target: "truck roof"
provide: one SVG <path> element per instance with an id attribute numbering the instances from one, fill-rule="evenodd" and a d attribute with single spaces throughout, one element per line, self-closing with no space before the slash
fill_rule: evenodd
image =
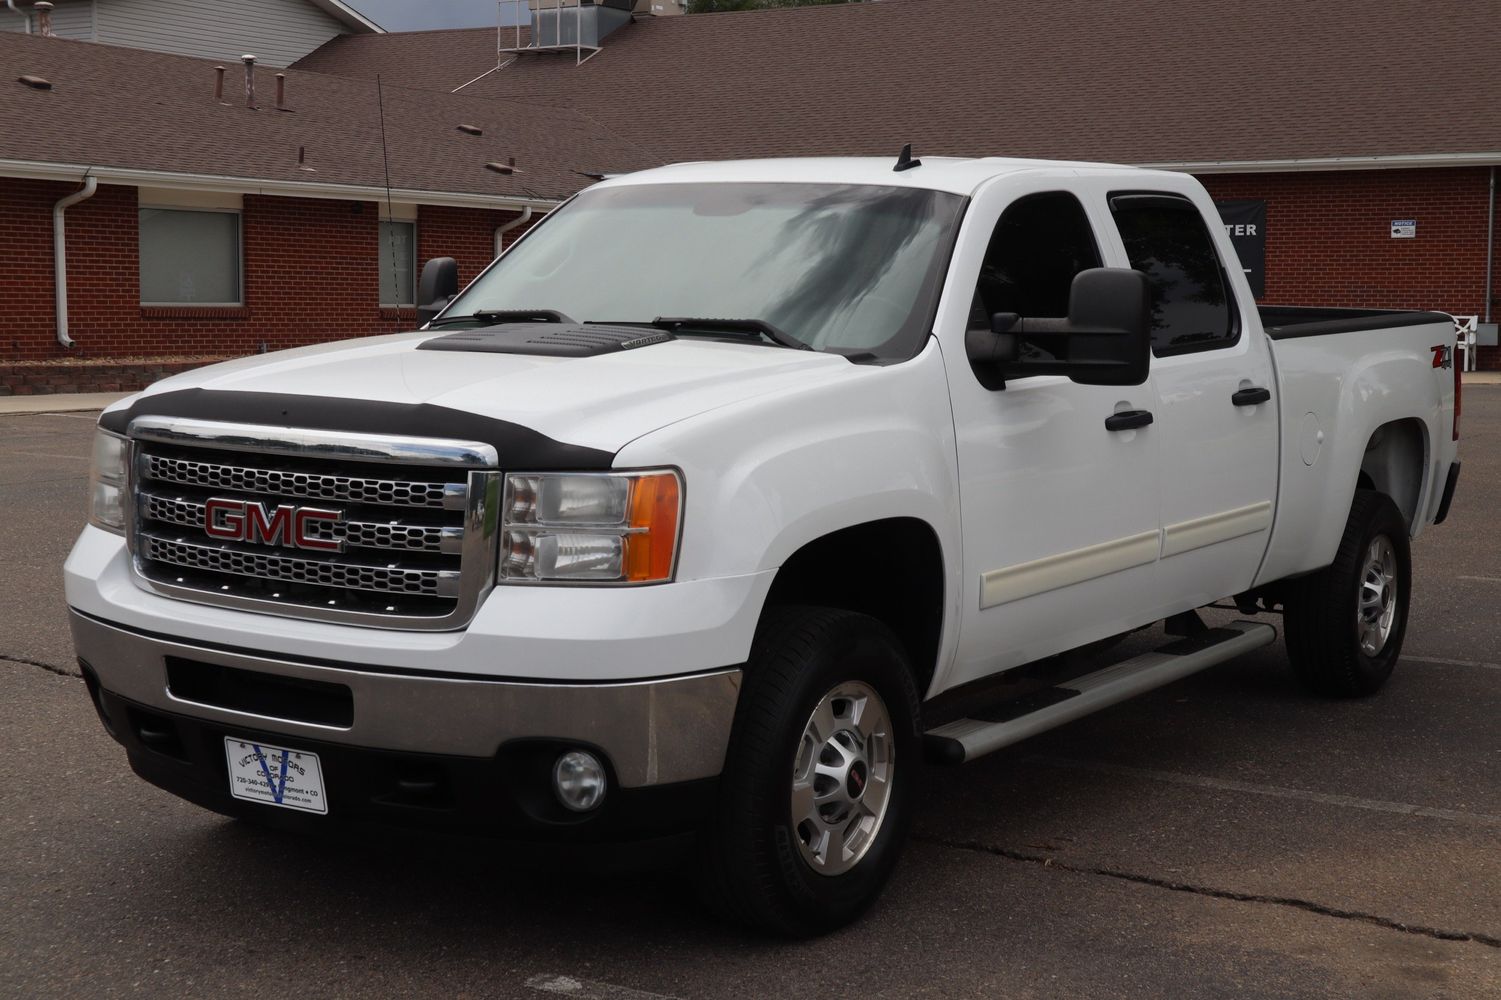
<path id="1" fill-rule="evenodd" d="M 997 157 L 971 158 L 921 156 L 922 166 L 898 172 L 893 170 L 896 155 L 885 157 L 813 157 L 691 162 L 660 167 L 615 177 L 602 183 L 612 186 L 621 185 L 675 183 L 801 183 L 856 184 L 913 187 L 968 195 L 985 182 L 1000 175 L 1040 169 L 1106 171 L 1138 176 L 1163 172 L 1120 165 L 1070 161 Z"/>

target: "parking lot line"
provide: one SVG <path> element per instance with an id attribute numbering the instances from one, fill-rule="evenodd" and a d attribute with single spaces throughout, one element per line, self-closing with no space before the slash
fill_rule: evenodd
<path id="1" fill-rule="evenodd" d="M 1035 755 L 1027 759 L 1048 766 L 1143 778 L 1156 781 L 1222 791 L 1228 791 L 1309 802 L 1346 808 L 1416 816 L 1470 825 L 1501 828 L 1501 816 L 1473 813 L 1393 801 L 1378 800 L 1228 779 L 1216 778 L 1097 762 L 1047 756 Z"/>
<path id="2" fill-rule="evenodd" d="M 1496 663 L 1448 658 L 1402 654 L 1402 660 L 1426 663 L 1470 667 L 1476 667 L 1495 670 L 1501 670 L 1501 663 Z"/>
<path id="3" fill-rule="evenodd" d="M 529 978 L 525 983 L 529 988 L 541 992 L 590 1000 L 673 1000 L 668 995 L 646 992 L 611 984 L 578 979 L 573 977 L 550 974 L 541 974 Z"/>

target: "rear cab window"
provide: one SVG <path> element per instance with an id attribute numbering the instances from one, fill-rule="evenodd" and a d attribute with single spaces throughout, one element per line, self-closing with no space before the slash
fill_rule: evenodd
<path id="1" fill-rule="evenodd" d="M 1186 196 L 1157 192 L 1120 192 L 1109 195 L 1109 206 L 1132 267 L 1148 276 L 1152 292 L 1153 354 L 1159 357 L 1231 347 L 1238 342 L 1241 333 L 1238 314 L 1225 271 L 1199 209 Z"/>

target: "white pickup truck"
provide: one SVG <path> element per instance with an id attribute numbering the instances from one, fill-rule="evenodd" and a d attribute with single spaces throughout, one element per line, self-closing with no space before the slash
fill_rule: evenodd
<path id="1" fill-rule="evenodd" d="M 1320 696 L 1369 696 L 1389 676 L 1402 644 L 1411 590 L 1409 539 L 1444 517 L 1456 484 L 1459 403 L 1451 318 L 1435 313 L 1257 308 L 1209 197 L 1191 176 L 1121 167 L 1007 159 L 910 159 L 811 159 L 681 165 L 603 181 L 556 210 L 459 294 L 452 260 L 431 261 L 423 273 L 424 330 L 248 358 L 173 377 L 104 412 L 97 431 L 90 520 L 65 565 L 79 663 L 99 716 L 143 779 L 215 811 L 294 827 L 419 829 L 588 845 L 692 837 L 707 899 L 739 919 L 793 934 L 817 933 L 853 919 L 878 893 L 900 854 L 927 764 L 963 762 L 1275 640 L 1264 620 L 1207 627 L 1195 610 L 1228 598 L 1246 618 L 1282 612 L 1292 670 Z M 1048 676 L 1060 656 L 1164 620 L 1171 642 L 1087 675 Z M 953 706 L 981 687 L 1005 700 L 956 715 Z"/>

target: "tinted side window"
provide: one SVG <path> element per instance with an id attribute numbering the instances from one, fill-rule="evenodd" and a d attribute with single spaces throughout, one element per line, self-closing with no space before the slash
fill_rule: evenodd
<path id="1" fill-rule="evenodd" d="M 1071 193 L 1049 192 L 1021 197 L 1004 211 L 988 244 L 972 304 L 970 326 L 989 328 L 990 316 L 999 312 L 1013 312 L 1025 317 L 1066 317 L 1068 312 L 1069 293 L 1073 277 L 1082 270 L 1101 266 L 1100 256 L 1085 210 Z"/>
<path id="2" fill-rule="evenodd" d="M 1148 276 L 1153 292 L 1153 350 L 1158 356 L 1232 346 L 1238 338 L 1238 326 L 1221 264 L 1201 216 L 1191 201 L 1173 194 L 1113 194 L 1109 203 L 1132 266 Z"/>

